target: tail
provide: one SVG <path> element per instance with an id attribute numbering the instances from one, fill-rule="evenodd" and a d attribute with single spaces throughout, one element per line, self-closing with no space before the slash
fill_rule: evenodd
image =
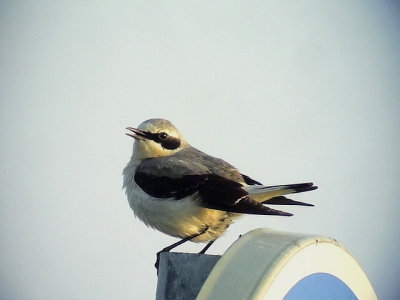
<path id="1" fill-rule="evenodd" d="M 251 185 L 244 187 L 244 188 L 249 194 L 251 198 L 255 200 L 260 203 L 265 203 L 271 205 L 292 205 L 309 206 L 313 206 L 312 204 L 296 201 L 287 198 L 283 195 L 309 191 L 317 189 L 318 187 L 313 185 L 313 183 L 302 183 L 298 184 L 279 185 L 273 186 Z"/>

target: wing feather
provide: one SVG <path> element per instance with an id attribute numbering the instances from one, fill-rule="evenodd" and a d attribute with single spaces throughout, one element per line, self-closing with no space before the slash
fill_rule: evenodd
<path id="1" fill-rule="evenodd" d="M 135 177 L 135 181 L 140 188 L 148 194 L 157 198 L 173 198 L 177 200 L 196 193 L 200 194 L 200 205 L 207 208 L 237 213 L 269 215 L 277 215 L 290 216 L 291 214 L 277 210 L 272 209 L 250 198 L 247 191 L 245 191 L 240 183 L 214 174 L 186 175 L 179 178 L 173 178 L 162 176 L 149 175 L 144 172 L 136 172 Z"/>

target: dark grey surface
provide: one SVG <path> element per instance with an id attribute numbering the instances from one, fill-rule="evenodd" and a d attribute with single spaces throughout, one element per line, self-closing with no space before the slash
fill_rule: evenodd
<path id="1" fill-rule="evenodd" d="M 160 253 L 160 261 L 156 296 L 156 300 L 170 300 L 183 299 L 188 300 L 195 299 L 204 282 L 213 268 L 221 256 L 213 255 L 169 252 Z"/>

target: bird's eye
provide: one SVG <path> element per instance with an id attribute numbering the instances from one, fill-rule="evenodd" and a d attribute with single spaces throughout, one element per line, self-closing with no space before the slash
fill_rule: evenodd
<path id="1" fill-rule="evenodd" d="M 160 132 L 158 136 L 160 140 L 164 140 L 168 138 L 168 134 L 164 132 Z"/>

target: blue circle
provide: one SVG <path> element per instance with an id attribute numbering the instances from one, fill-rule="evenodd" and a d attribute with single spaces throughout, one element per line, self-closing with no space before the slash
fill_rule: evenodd
<path id="1" fill-rule="evenodd" d="M 336 277 L 330 274 L 326 273 L 315 273 L 305 277 L 296 283 L 285 296 L 283 300 L 314 300 L 318 299 L 329 300 L 358 300 L 358 299 L 353 292 L 343 281 Z"/>

